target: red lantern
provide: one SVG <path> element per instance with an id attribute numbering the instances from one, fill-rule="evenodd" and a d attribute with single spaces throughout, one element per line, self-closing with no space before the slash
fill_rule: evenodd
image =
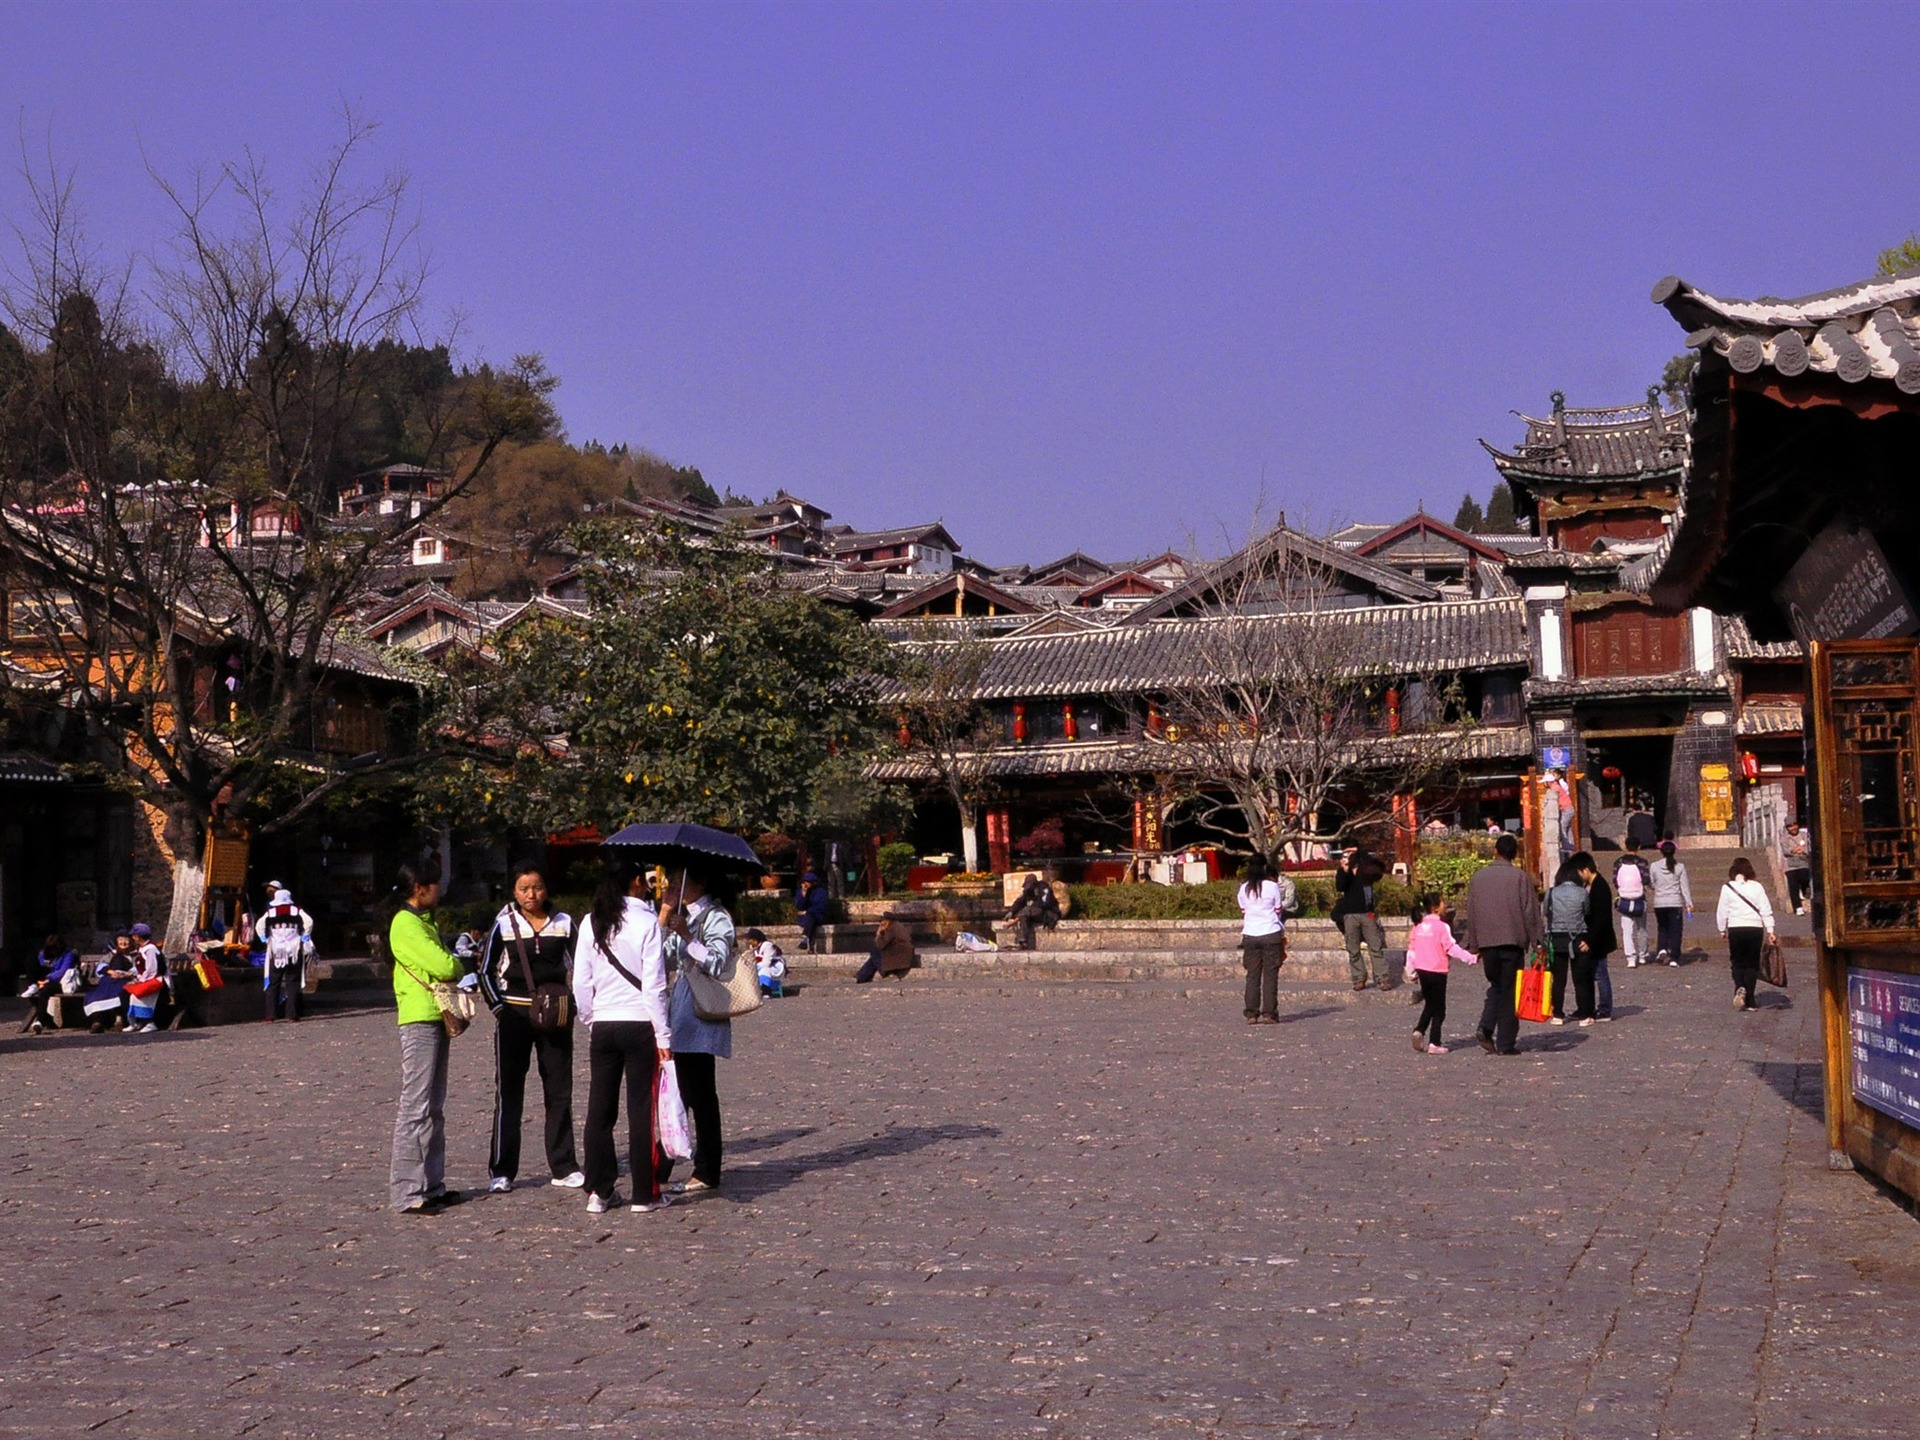
<path id="1" fill-rule="evenodd" d="M 1603 779 L 1614 780 L 1621 778 L 1622 772 L 1617 766 L 1605 766 L 1601 772 Z"/>
<path id="2" fill-rule="evenodd" d="M 1017 701 L 1013 706 L 1013 738 L 1015 743 L 1022 744 L 1026 743 L 1028 735 L 1025 704 Z"/>
<path id="3" fill-rule="evenodd" d="M 1750 752 L 1741 752 L 1739 759 L 1740 770 L 1743 779 L 1749 783 L 1757 782 L 1760 772 L 1760 767 L 1756 756 Z"/>

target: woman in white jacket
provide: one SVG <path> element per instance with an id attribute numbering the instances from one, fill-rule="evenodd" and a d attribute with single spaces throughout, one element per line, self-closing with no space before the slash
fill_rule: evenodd
<path id="1" fill-rule="evenodd" d="M 627 1097 L 630 1169 L 635 1187 L 631 1211 L 643 1213 L 663 1203 L 654 1170 L 654 1087 L 659 1065 L 669 1059 L 673 1037 L 669 1026 L 662 932 L 652 908 L 640 898 L 646 891 L 643 871 L 634 859 L 618 857 L 610 860 L 576 951 L 572 984 L 579 1020 L 589 1028 L 589 1099 L 584 1131 L 585 1170 L 589 1213 L 602 1214 L 620 1202 L 616 1192 L 618 1165 L 614 1136 L 623 1078 Z"/>
<path id="2" fill-rule="evenodd" d="M 1716 914 L 1717 928 L 1727 938 L 1734 987 L 1734 1008 L 1745 1011 L 1755 1008 L 1754 997 L 1758 977 L 1763 940 L 1774 939 L 1775 921 L 1769 898 L 1755 878 L 1753 867 L 1744 856 L 1731 863 L 1728 880 L 1721 889 Z"/>

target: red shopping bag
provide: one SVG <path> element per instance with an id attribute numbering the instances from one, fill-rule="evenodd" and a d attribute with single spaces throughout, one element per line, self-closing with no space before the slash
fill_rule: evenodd
<path id="1" fill-rule="evenodd" d="M 192 968 L 204 989 L 209 990 L 223 987 L 224 981 L 218 964 L 212 959 L 204 957 L 193 962 Z"/>
<path id="2" fill-rule="evenodd" d="M 1516 1011 L 1520 1019 L 1537 1023 L 1546 1023 L 1551 1015 L 1551 983 L 1550 976 L 1540 952 L 1536 950 L 1516 977 Z"/>

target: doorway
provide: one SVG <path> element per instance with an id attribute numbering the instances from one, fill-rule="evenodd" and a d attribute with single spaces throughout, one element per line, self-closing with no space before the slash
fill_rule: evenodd
<path id="1" fill-rule="evenodd" d="M 1594 787 L 1600 802 L 1588 820 L 1589 832 L 1618 840 L 1625 838 L 1634 815 L 1652 815 L 1650 828 L 1644 819 L 1632 827 L 1637 831 L 1649 828 L 1654 836 L 1664 835 L 1668 827 L 1667 801 L 1672 759 L 1673 735 L 1653 734 L 1587 736 L 1587 781 Z"/>

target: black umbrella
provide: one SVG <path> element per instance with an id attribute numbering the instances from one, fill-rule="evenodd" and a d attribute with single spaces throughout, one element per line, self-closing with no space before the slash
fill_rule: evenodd
<path id="1" fill-rule="evenodd" d="M 635 824 L 627 826 L 602 843 L 633 849 L 647 862 L 670 866 L 717 862 L 727 870 L 760 871 L 763 865 L 749 844 L 737 835 L 709 827 L 687 823 L 670 824 Z"/>

